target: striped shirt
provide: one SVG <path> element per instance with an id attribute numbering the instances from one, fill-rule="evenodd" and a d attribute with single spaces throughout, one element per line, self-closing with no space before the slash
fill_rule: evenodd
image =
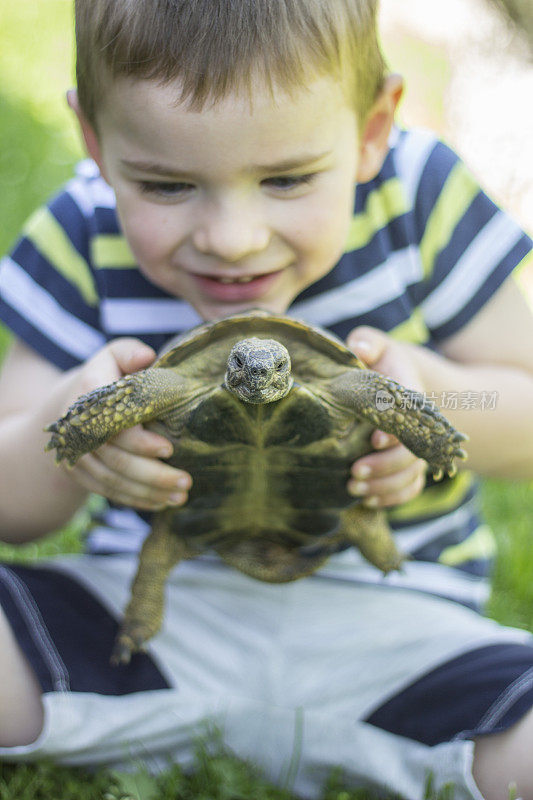
<path id="1" fill-rule="evenodd" d="M 513 270 L 531 257 L 531 239 L 485 195 L 459 158 L 429 131 L 396 129 L 391 137 L 389 153 L 377 178 L 358 186 L 345 253 L 333 269 L 296 298 L 287 313 L 311 323 L 323 325 L 344 339 L 356 325 L 373 325 L 397 339 L 435 348 L 471 320 Z M 34 350 L 64 370 L 80 364 L 111 339 L 121 336 L 136 336 L 157 350 L 170 338 L 202 321 L 187 301 L 165 293 L 141 274 L 118 224 L 113 191 L 100 176 L 93 161 L 83 161 L 64 190 L 31 217 L 12 253 L 0 262 L 0 319 Z M 388 513 L 401 550 L 413 557 L 407 574 L 393 577 L 395 582 L 453 598 L 477 608 L 487 596 L 486 576 L 494 548 L 491 532 L 479 519 L 475 481 L 470 473 L 465 471 L 435 484 L 430 477 L 422 495 Z M 136 550 L 149 529 L 147 515 L 112 507 L 96 518 L 87 541 L 91 552 L 118 552 Z M 488 392 L 434 398 L 441 408 L 495 401 Z M 376 571 L 369 568 L 368 581 L 377 581 Z"/>

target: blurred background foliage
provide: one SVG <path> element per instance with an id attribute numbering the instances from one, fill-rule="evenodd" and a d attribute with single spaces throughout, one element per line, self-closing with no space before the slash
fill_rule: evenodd
<path id="1" fill-rule="evenodd" d="M 530 56 L 533 60 L 533 3 L 529 0 L 488 0 L 491 4 L 493 8 L 497 9 L 502 15 L 526 37 L 530 53 Z"/>
<path id="2" fill-rule="evenodd" d="M 41 204 L 71 175 L 73 164 L 83 155 L 77 132 L 65 99 L 65 92 L 72 84 L 74 56 L 73 29 L 73 4 L 68 0 L 18 0 L 18 3 L 0 3 L 0 29 L 3 35 L 0 56 L 0 255 L 8 251 L 30 212 Z M 4 330 L 0 334 L 0 357 L 7 344 L 7 334 Z"/>

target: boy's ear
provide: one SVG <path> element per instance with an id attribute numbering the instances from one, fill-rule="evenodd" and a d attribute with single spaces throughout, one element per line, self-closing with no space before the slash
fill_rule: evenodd
<path id="1" fill-rule="evenodd" d="M 362 133 L 359 149 L 359 161 L 357 175 L 357 182 L 363 183 L 373 179 L 378 173 L 388 152 L 388 141 L 394 120 L 396 109 L 403 93 L 403 78 L 397 74 L 390 74 L 386 79 L 383 87 L 368 115 Z"/>
<path id="2" fill-rule="evenodd" d="M 78 120 L 83 139 L 89 156 L 96 162 L 103 177 L 105 178 L 102 155 L 97 135 L 95 129 L 87 120 L 79 104 L 78 94 L 76 89 L 69 89 L 66 94 L 67 103 L 74 112 Z"/>

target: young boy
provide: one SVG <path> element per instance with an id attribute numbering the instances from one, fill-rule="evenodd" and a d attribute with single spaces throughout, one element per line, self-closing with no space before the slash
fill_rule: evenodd
<path id="1" fill-rule="evenodd" d="M 533 798 L 533 771 L 528 756 L 533 745 L 533 641 L 526 632 L 504 628 L 476 613 L 486 595 L 489 536 L 477 517 L 474 484 L 469 471 L 437 484 L 426 478 L 423 464 L 390 437 L 374 432 L 375 452 L 355 463 L 349 489 L 372 507 L 388 507 L 400 548 L 412 557 L 402 574 L 383 578 L 351 549 L 337 554 L 315 576 L 287 585 L 266 585 L 233 571 L 211 556 L 180 564 L 169 582 L 164 630 L 126 668 L 109 666 L 111 646 L 152 509 L 186 502 L 191 477 L 165 464 L 171 444 L 139 426 L 123 433 L 66 472 L 44 451 L 44 425 L 60 416 L 78 395 L 150 364 L 166 339 L 198 323 L 254 306 L 288 313 L 335 330 L 374 368 L 436 397 L 455 426 L 469 435 L 469 467 L 479 474 L 532 477 L 533 316 L 518 286 L 532 243 L 480 190 L 453 153 L 427 133 L 400 131 L 392 126 L 402 87 L 400 77 L 386 74 L 376 37 L 373 0 L 190 1 L 76 0 L 78 90 L 68 94 L 91 158 L 52 203 L 32 217 L 19 244 L 0 268 L 0 315 L 18 337 L 5 362 L 0 389 L 0 525 L 5 541 L 21 542 L 39 538 L 66 522 L 91 491 L 106 496 L 112 505 L 91 527 L 87 555 L 61 558 L 31 567 L 0 567 L 0 754 L 25 760 L 47 755 L 67 763 L 125 762 L 145 755 L 151 765 L 169 755 L 186 763 L 206 719 L 220 726 L 230 748 L 262 765 L 271 778 L 282 778 L 297 735 L 302 741 L 295 791 L 314 797 L 331 766 L 342 765 L 347 781 L 420 798 L 428 771 L 438 785 L 453 780 L 458 798 L 503 798 L 513 780 L 523 798 Z"/>

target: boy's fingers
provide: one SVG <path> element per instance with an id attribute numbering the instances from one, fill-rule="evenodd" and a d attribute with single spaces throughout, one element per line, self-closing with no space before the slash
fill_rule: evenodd
<path id="1" fill-rule="evenodd" d="M 79 369 L 79 381 L 71 401 L 75 400 L 80 394 L 84 394 L 118 379 L 123 375 L 148 367 L 155 358 L 155 351 L 136 338 L 125 337 L 114 340 L 102 348 Z"/>
<path id="2" fill-rule="evenodd" d="M 123 337 L 112 341 L 107 345 L 109 351 L 123 374 L 133 372 L 148 366 L 154 361 L 156 354 L 153 349 L 141 341 L 132 337 Z"/>
<path id="3" fill-rule="evenodd" d="M 404 469 L 395 471 L 391 474 L 385 475 L 374 479 L 370 478 L 364 481 L 356 480 L 350 480 L 348 484 L 349 491 L 356 496 L 377 496 L 381 499 L 405 492 L 409 487 L 418 486 L 423 479 L 425 483 L 425 468 L 418 459 L 408 464 Z"/>
<path id="4" fill-rule="evenodd" d="M 111 440 L 115 445 L 132 454 L 137 455 L 154 458 L 168 458 L 172 455 L 173 447 L 171 443 L 163 436 L 147 430 L 139 424 L 121 432 Z"/>
<path id="5" fill-rule="evenodd" d="M 371 438 L 371 443 L 374 448 L 381 450 L 395 446 L 399 444 L 399 440 L 393 435 L 380 430 L 373 431 Z"/>
<path id="6" fill-rule="evenodd" d="M 413 464 L 418 464 L 418 469 L 426 469 L 425 462 L 415 456 L 406 448 L 401 444 L 376 453 L 372 453 L 357 460 L 352 466 L 351 471 L 352 475 L 355 479 L 368 481 L 373 478 L 385 476 L 396 473 L 410 467 Z"/>
<path id="7" fill-rule="evenodd" d="M 173 491 L 177 489 L 186 490 L 190 488 L 192 481 L 188 473 L 175 468 L 155 458 L 149 458 L 132 454 L 121 448 L 109 443 L 96 450 L 97 457 L 111 472 L 135 482 L 145 484 L 150 488 Z"/>
<path id="8" fill-rule="evenodd" d="M 375 328 L 368 326 L 358 326 L 349 333 L 346 341 L 349 348 L 368 365 L 371 366 L 381 358 L 387 346 L 388 340 L 387 335 Z"/>
<path id="9" fill-rule="evenodd" d="M 143 482 L 136 481 L 114 471 L 95 454 L 86 454 L 78 463 L 71 474 L 88 490 L 101 494 L 116 503 L 128 505 L 147 510 L 154 510 L 170 505 L 180 505 L 187 501 L 187 492 L 180 489 L 175 485 L 171 488 L 158 488 Z"/>
<path id="10" fill-rule="evenodd" d="M 161 464 L 158 459 L 169 458 L 173 452 L 173 446 L 165 437 L 147 430 L 138 425 L 130 429 L 124 431 L 108 443 L 113 449 L 108 452 L 104 451 L 103 461 L 113 459 L 109 466 L 117 472 L 129 471 L 128 463 L 125 458 L 141 457 L 143 462 L 131 462 L 131 469 L 136 468 L 136 479 L 148 482 L 156 482 L 158 477 L 143 478 L 139 473 L 138 469 L 147 462 L 150 466 L 149 471 L 150 476 L 172 476 L 181 489 L 189 489 L 192 483 L 192 479 L 188 473 L 175 467 Z"/>
<path id="11" fill-rule="evenodd" d="M 372 494 L 365 496 L 362 502 L 364 506 L 371 508 L 387 508 L 393 506 L 400 505 L 413 499 L 421 493 L 425 485 L 425 476 L 419 475 L 415 480 L 403 487 L 385 494 Z"/>

